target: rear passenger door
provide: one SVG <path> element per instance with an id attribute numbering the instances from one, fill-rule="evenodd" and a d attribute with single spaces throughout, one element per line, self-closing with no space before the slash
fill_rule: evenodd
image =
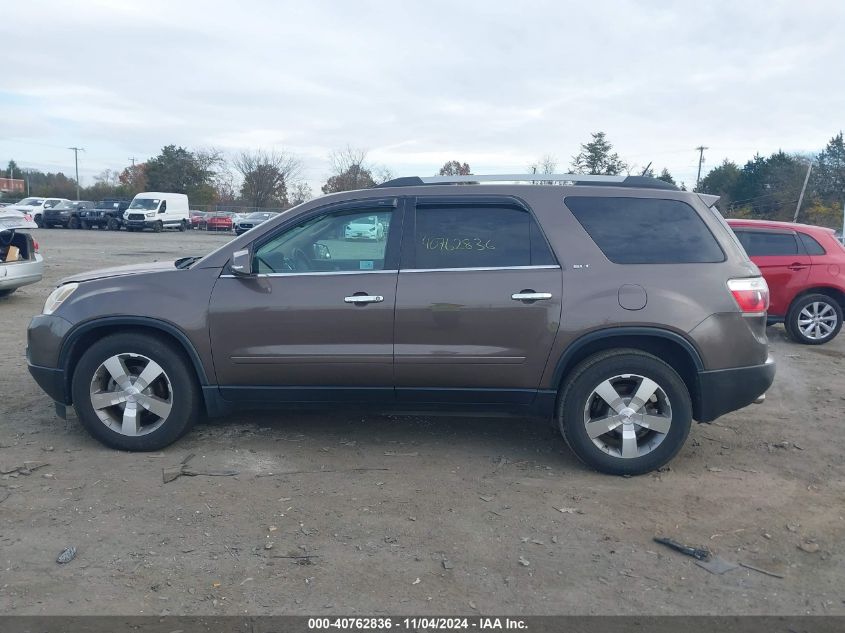
<path id="1" fill-rule="evenodd" d="M 418 197 L 405 227 L 397 294 L 394 356 L 397 399 L 401 402 L 527 405 L 534 399 L 560 320 L 562 279 L 560 268 L 531 212 L 516 200 L 505 196 L 465 197 Z"/>
<path id="2" fill-rule="evenodd" d="M 809 276 L 811 261 L 795 232 L 787 230 L 771 229 L 755 229 L 744 227 L 736 227 L 734 231 L 751 259 L 760 269 L 770 288 L 770 306 L 769 313 L 776 316 L 785 316 L 791 302 L 798 292 L 802 290 Z"/>

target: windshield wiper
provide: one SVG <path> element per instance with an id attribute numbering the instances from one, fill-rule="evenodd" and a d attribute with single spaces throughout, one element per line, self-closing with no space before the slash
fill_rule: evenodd
<path id="1" fill-rule="evenodd" d="M 191 256 L 178 259 L 174 262 L 177 269 L 185 269 L 190 267 L 194 263 L 203 257 L 200 256 Z"/>

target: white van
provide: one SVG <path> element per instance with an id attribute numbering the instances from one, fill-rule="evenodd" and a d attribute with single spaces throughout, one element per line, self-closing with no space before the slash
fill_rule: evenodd
<path id="1" fill-rule="evenodd" d="M 155 192 L 144 192 L 136 195 L 127 209 L 124 213 L 124 225 L 128 231 L 138 231 L 148 228 L 158 233 L 166 228 L 175 228 L 184 232 L 189 226 L 189 203 L 187 195 L 177 193 Z"/>

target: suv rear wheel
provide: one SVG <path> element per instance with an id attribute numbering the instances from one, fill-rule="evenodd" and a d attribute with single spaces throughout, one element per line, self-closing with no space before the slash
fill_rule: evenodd
<path id="1" fill-rule="evenodd" d="M 676 455 L 688 436 L 692 418 L 691 397 L 684 382 L 673 368 L 654 356 L 634 349 L 622 349 L 596 354 L 586 359 L 573 370 L 563 387 L 558 407 L 558 422 L 564 438 L 577 457 L 589 466 L 606 473 L 621 475 L 638 475 L 652 471 L 666 464 Z"/>
<path id="2" fill-rule="evenodd" d="M 70 229 L 79 229 L 80 224 L 80 220 L 77 216 L 73 216 L 69 219 L 67 227 Z"/>
<path id="3" fill-rule="evenodd" d="M 794 341 L 809 345 L 817 345 L 825 343 L 833 339 L 839 332 L 842 326 L 843 318 L 843 310 L 837 301 L 826 295 L 818 294 L 811 294 L 800 298 L 792 304 L 785 320 L 785 327 L 788 334 Z"/>
<path id="4" fill-rule="evenodd" d="M 187 361 L 167 343 L 155 337 L 142 334 L 115 334 L 102 339 L 90 347 L 79 360 L 73 373 L 72 392 L 75 410 L 82 424 L 96 438 L 111 448 L 135 451 L 159 450 L 175 441 L 192 427 L 199 414 L 200 408 L 199 390 L 192 370 Z"/>

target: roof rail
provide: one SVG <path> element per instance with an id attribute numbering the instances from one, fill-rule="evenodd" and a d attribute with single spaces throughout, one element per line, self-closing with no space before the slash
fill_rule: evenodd
<path id="1" fill-rule="evenodd" d="M 679 190 L 676 186 L 658 179 L 644 176 L 589 175 L 583 174 L 498 174 L 496 175 L 474 175 L 407 177 L 396 178 L 377 185 L 378 188 L 444 184 L 476 184 L 502 182 L 516 183 L 525 182 L 544 184 L 582 185 L 634 187 L 658 189 Z"/>

